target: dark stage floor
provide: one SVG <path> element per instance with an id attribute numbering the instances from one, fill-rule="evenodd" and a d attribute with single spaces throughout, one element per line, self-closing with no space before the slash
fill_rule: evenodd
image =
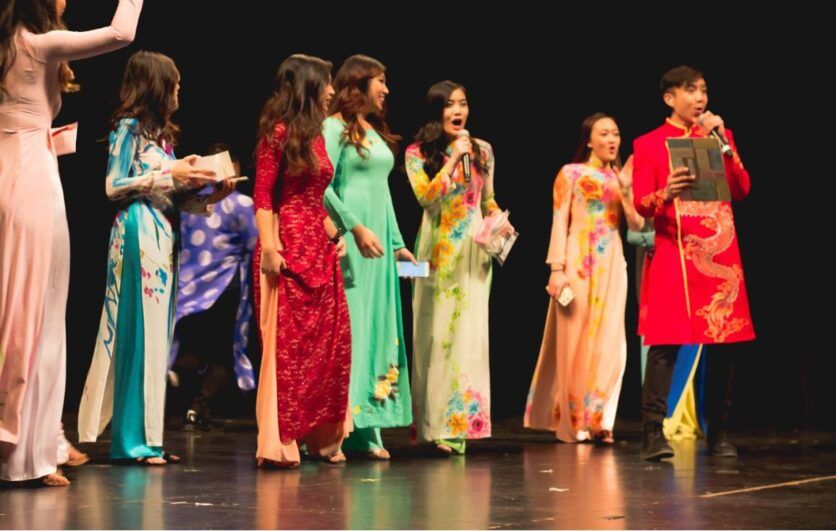
<path id="1" fill-rule="evenodd" d="M 306 462 L 296 471 L 258 471 L 254 465 L 255 433 L 252 423 L 229 423 L 225 431 L 195 433 L 167 430 L 167 448 L 183 455 L 183 464 L 158 468 L 109 465 L 106 441 L 86 448 L 94 462 L 66 472 L 74 484 L 68 488 L 0 488 L 0 528 L 488 528 L 833 528 L 836 521 L 836 434 L 810 433 L 750 433 L 737 437 L 742 456 L 735 461 L 707 457 L 702 442 L 681 442 L 674 445 L 678 455 L 671 461 L 653 464 L 638 460 L 638 425 L 616 426 L 622 440 L 610 448 L 555 443 L 549 435 L 518 429 L 519 421 L 504 421 L 495 426 L 495 438 L 471 444 L 467 457 L 438 458 L 423 449 L 408 446 L 405 429 L 383 432 L 394 458 L 390 463 L 355 461 L 339 466 Z"/>

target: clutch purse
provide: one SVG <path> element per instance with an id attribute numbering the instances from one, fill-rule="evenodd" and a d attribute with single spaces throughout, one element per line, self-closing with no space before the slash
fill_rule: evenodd
<path id="1" fill-rule="evenodd" d="M 507 229 L 511 226 L 508 220 L 509 215 L 509 211 L 502 211 L 483 219 L 482 225 L 473 240 L 489 255 L 496 259 L 499 264 L 503 265 L 518 236 L 516 231 L 508 233 Z"/>

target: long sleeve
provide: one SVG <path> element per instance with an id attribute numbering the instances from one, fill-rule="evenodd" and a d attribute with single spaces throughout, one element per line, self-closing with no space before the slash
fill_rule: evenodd
<path id="1" fill-rule="evenodd" d="M 109 26 L 88 31 L 78 32 L 62 30 L 57 30 L 35 35 L 30 34 L 28 40 L 36 58 L 44 62 L 53 61 L 69 61 L 87 58 L 113 51 L 129 45 L 135 38 L 138 21 L 144 0 L 120 0 L 114 16 Z"/>
<path id="2" fill-rule="evenodd" d="M 564 167 L 559 172 L 556 177 L 553 188 L 553 215 L 551 235 L 546 263 L 552 266 L 566 266 L 566 251 L 572 199 L 572 183 Z"/>
<path id="3" fill-rule="evenodd" d="M 724 161 L 727 178 L 732 198 L 736 201 L 744 199 L 749 193 L 751 186 L 751 182 L 749 173 L 744 167 L 738 153 L 735 141 L 731 130 L 726 129 L 726 134 L 729 144 L 733 151 L 733 158 L 724 157 Z"/>
<path id="4" fill-rule="evenodd" d="M 324 205 L 331 218 L 343 233 L 349 232 L 361 222 L 345 205 L 334 189 L 334 181 L 331 182 L 325 192 L 324 199 Z M 339 168 L 341 154 L 344 125 L 342 121 L 335 118 L 330 118 L 323 121 L 323 136 L 327 153 L 334 170 L 334 180 L 342 178 Z"/>
<path id="5" fill-rule="evenodd" d="M 664 193 L 664 183 L 661 190 L 656 180 L 652 156 L 652 152 L 649 146 L 637 139 L 634 143 L 633 179 L 634 195 L 634 205 L 638 213 L 645 218 L 651 218 L 662 214 L 665 208 Z"/>
<path id="6" fill-rule="evenodd" d="M 491 146 L 486 142 L 477 140 L 481 153 L 484 158 L 486 165 L 486 173 L 482 190 L 481 201 L 481 207 L 483 216 L 489 216 L 500 209 L 495 199 L 494 181 L 495 161 L 494 154 Z"/>
<path id="7" fill-rule="evenodd" d="M 175 189 L 170 169 L 158 169 L 139 175 L 131 175 L 132 166 L 139 144 L 139 134 L 137 121 L 132 119 L 121 120 L 116 131 L 112 132 L 110 136 L 108 167 L 106 181 L 106 194 L 112 200 L 123 200 L 127 198 L 167 194 Z"/>
<path id="8" fill-rule="evenodd" d="M 416 144 L 409 147 L 406 152 L 405 159 L 406 172 L 416 198 L 421 206 L 426 209 L 431 209 L 439 205 L 442 197 L 447 193 L 443 178 L 443 172 L 439 171 L 431 180 L 424 169 L 424 158 L 421 153 L 419 146 Z"/>
<path id="9" fill-rule="evenodd" d="M 274 211 L 274 196 L 278 178 L 279 169 L 283 153 L 281 146 L 287 131 L 284 124 L 277 124 L 272 141 L 265 138 L 258 145 L 256 156 L 256 172 L 253 198 L 255 211 L 260 209 Z"/>
<path id="10" fill-rule="evenodd" d="M 405 245 L 395 213 L 391 194 L 387 192 L 385 199 L 386 203 L 388 223 L 391 233 L 391 242 L 393 250 L 397 250 L 405 247 Z"/>
<path id="11" fill-rule="evenodd" d="M 252 277 L 250 273 L 255 246 L 258 238 L 258 234 L 252 214 L 248 212 L 239 216 L 239 232 L 241 254 L 240 259 L 239 277 L 241 288 L 233 344 L 233 357 L 235 361 L 234 369 L 239 387 L 243 390 L 251 390 L 255 388 L 255 382 L 252 364 L 247 355 L 249 339 L 248 329 L 253 313 Z M 246 196 L 240 194 L 239 199 L 246 198 L 245 203 L 249 202 Z"/>

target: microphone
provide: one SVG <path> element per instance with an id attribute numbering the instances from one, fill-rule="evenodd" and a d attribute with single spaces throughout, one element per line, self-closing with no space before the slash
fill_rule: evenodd
<path id="1" fill-rule="evenodd" d="M 727 140 L 724 135 L 720 132 L 718 127 L 716 127 L 707 133 L 714 138 L 719 142 L 721 152 L 727 157 L 733 157 L 733 151 Z M 698 122 L 700 126 L 704 128 L 703 125 L 703 115 L 698 116 Z"/>
<path id="2" fill-rule="evenodd" d="M 462 158 L 464 181 L 467 183 L 469 183 L 471 179 L 471 168 L 470 153 L 464 153 Z M 457 134 L 458 138 L 465 137 L 470 137 L 469 132 L 465 129 L 461 129 Z"/>

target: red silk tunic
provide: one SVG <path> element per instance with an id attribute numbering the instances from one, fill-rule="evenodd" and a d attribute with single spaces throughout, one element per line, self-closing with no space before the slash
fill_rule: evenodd
<path id="1" fill-rule="evenodd" d="M 648 345 L 671 345 L 729 343 L 751 340 L 755 338 L 730 202 L 663 201 L 663 192 L 671 169 L 665 140 L 672 137 L 700 137 L 706 135 L 698 128 L 686 129 L 669 120 L 664 125 L 634 140 L 634 173 L 635 205 L 639 213 L 646 217 L 654 217 L 655 231 L 655 251 L 644 267 L 640 305 L 639 331 Z M 738 157 L 732 132 L 727 129 L 726 134 L 735 156 L 724 159 L 727 178 L 733 200 L 740 201 L 749 194 L 751 178 Z"/>

